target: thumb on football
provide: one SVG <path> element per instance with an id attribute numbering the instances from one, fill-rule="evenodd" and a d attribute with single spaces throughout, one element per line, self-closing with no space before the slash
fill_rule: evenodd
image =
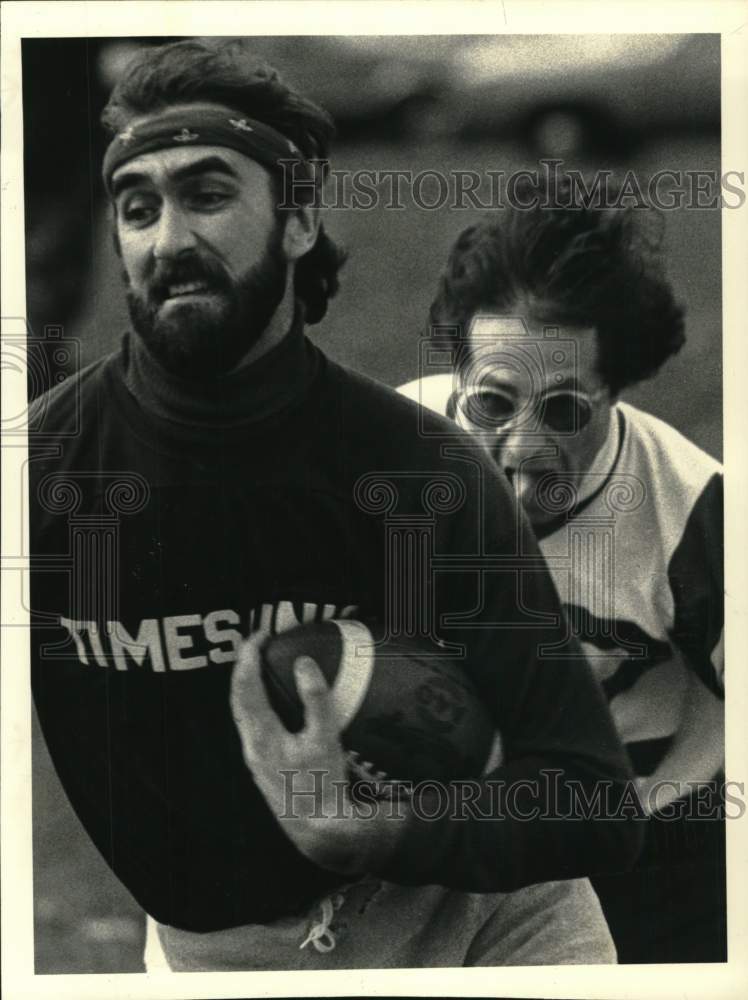
<path id="1" fill-rule="evenodd" d="M 294 672 L 298 693 L 304 708 L 305 732 L 309 737 L 338 740 L 338 727 L 328 684 L 318 665 L 311 657 L 302 656 L 297 658 L 294 664 Z"/>
<path id="2" fill-rule="evenodd" d="M 252 635 L 243 643 L 232 674 L 230 700 L 233 717 L 243 741 L 256 737 L 260 739 L 283 727 L 270 704 L 261 675 L 261 659 L 260 648 L 264 640 L 263 635 Z"/>

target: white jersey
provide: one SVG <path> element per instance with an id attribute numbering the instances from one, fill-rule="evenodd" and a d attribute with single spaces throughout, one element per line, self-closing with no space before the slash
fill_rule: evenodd
<path id="1" fill-rule="evenodd" d="M 710 690 L 723 696 L 723 523 L 721 465 L 666 423 L 622 401 L 615 405 L 613 426 L 619 438 L 617 453 L 596 487 L 558 520 L 537 530 L 538 538 L 568 616 L 571 631 L 580 642 L 607 695 L 614 720 L 638 774 L 650 774 L 667 751 L 681 720 L 691 669 Z M 399 391 L 440 413 L 452 416 L 453 379 L 448 375 L 438 375 L 404 385 Z"/>

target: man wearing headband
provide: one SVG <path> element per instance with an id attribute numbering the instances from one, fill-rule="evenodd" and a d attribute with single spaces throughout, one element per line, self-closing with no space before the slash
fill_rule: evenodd
<path id="1" fill-rule="evenodd" d="M 305 338 L 304 325 L 319 322 L 335 292 L 342 255 L 321 226 L 313 201 L 332 131 L 330 117 L 254 62 L 244 41 L 186 41 L 144 52 L 127 68 L 103 116 L 114 134 L 104 164 L 133 329 L 115 352 L 41 400 L 52 443 L 31 461 L 33 577 L 33 687 L 38 714 L 58 773 L 85 828 L 112 868 L 149 915 L 149 965 L 184 970 L 367 968 L 402 966 L 604 962 L 614 960 L 610 937 L 585 874 L 633 862 L 640 829 L 627 797 L 630 772 L 597 684 L 577 647 L 566 644 L 561 660 L 538 651 L 567 637 L 554 588 L 504 483 L 468 436 L 460 434 L 456 457 L 444 458 L 441 443 L 455 439 L 452 423 L 426 413 L 425 444 L 421 410 L 392 391 L 335 364 Z M 328 822 L 284 818 L 274 795 L 283 766 L 307 776 L 313 762 L 328 775 L 346 774 L 326 689 L 313 662 L 302 681 L 307 727 L 319 733 L 316 761 L 305 756 L 305 734 L 285 739 L 285 758 L 266 724 L 269 704 L 255 674 L 257 637 L 326 617 L 386 618 L 390 577 L 385 544 L 385 497 L 395 498 L 398 517 L 433 525 L 435 549 L 455 563 L 431 584 L 432 640 L 455 644 L 495 718 L 505 756 L 491 777 L 517 791 L 517 811 L 498 814 L 486 779 L 472 810 L 455 820 L 453 809 L 426 821 L 403 803 L 403 819 L 346 812 Z M 459 566 L 481 544 L 487 553 L 512 555 L 519 539 L 530 562 L 517 600 L 518 570 Z M 600 781 L 607 787 L 612 815 L 567 820 L 574 792 L 592 799 Z M 306 198 L 290 208 L 282 160 L 296 160 Z"/>
<path id="2" fill-rule="evenodd" d="M 653 210 L 586 208 L 567 179 L 555 186 L 520 184 L 514 205 L 463 232 L 453 246 L 430 312 L 432 336 L 451 351 L 454 370 L 407 384 L 401 391 L 470 430 L 509 480 L 532 523 L 575 632 L 601 681 L 636 773 L 643 804 L 650 814 L 649 837 L 636 871 L 595 881 L 622 962 L 725 961 L 726 941 L 724 827 L 715 779 L 723 767 L 722 473 L 719 464 L 668 425 L 618 398 L 623 389 L 654 374 L 684 343 L 683 315 L 662 272 L 660 219 Z M 690 782 L 703 782 L 713 822 L 702 821 L 705 811 Z"/>

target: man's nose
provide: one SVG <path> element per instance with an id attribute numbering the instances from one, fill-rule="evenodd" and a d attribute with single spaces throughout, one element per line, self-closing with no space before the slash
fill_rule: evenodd
<path id="1" fill-rule="evenodd" d="M 531 434 L 527 429 L 520 427 L 505 429 L 497 434 L 494 444 L 494 453 L 499 460 L 503 468 L 518 471 L 523 461 L 530 459 L 555 456 L 555 448 L 543 435 Z"/>
<path id="2" fill-rule="evenodd" d="M 153 249 L 154 257 L 158 259 L 166 259 L 175 258 L 186 251 L 195 250 L 197 239 L 184 212 L 177 207 L 167 203 L 163 207 L 158 221 Z"/>

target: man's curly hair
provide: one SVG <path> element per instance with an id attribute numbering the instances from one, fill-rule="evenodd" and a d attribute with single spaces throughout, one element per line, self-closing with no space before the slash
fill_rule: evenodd
<path id="1" fill-rule="evenodd" d="M 594 328 L 598 336 L 598 371 L 612 395 L 654 374 L 685 342 L 683 308 L 677 304 L 664 273 L 661 250 L 664 222 L 661 214 L 653 208 L 594 207 L 578 198 L 578 189 L 566 177 L 553 184 L 518 183 L 514 202 L 499 214 L 464 230 L 453 245 L 430 310 L 430 326 L 456 327 L 466 336 L 471 320 L 478 311 L 514 315 L 544 323 Z M 611 182 L 607 191 L 607 204 L 617 204 L 617 190 Z M 537 208 L 520 208 L 533 200 Z"/>
<path id="2" fill-rule="evenodd" d="M 121 131 L 135 118 L 165 109 L 174 104 L 198 101 L 224 104 L 268 125 L 293 141 L 306 159 L 326 160 L 335 131 L 333 120 L 327 112 L 289 87 L 275 70 L 258 59 L 252 50 L 251 40 L 243 38 L 219 39 L 208 38 L 187 40 L 142 49 L 127 66 L 102 113 L 102 124 L 113 133 Z M 339 289 L 338 273 L 347 255 L 320 227 L 315 245 L 295 266 L 295 293 L 305 303 L 307 323 L 318 323 L 326 313 L 328 301 Z M 314 190 L 298 184 L 292 195 L 298 201 L 314 198 Z M 292 192 L 284 190 L 280 171 L 276 178 L 278 200 L 289 204 Z"/>

